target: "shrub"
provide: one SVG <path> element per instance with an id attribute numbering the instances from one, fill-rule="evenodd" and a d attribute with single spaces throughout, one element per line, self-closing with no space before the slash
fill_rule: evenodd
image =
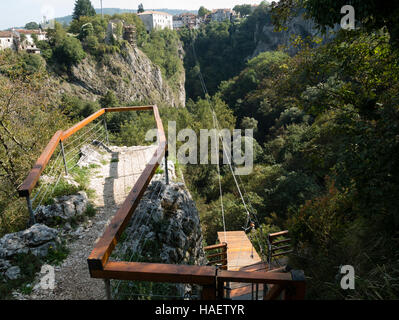
<path id="1" fill-rule="evenodd" d="M 85 53 L 79 40 L 75 38 L 71 37 L 65 37 L 59 45 L 56 46 L 54 52 L 54 56 L 59 63 L 66 67 L 71 67 L 71 66 L 80 62 L 86 57 L 86 53 Z"/>

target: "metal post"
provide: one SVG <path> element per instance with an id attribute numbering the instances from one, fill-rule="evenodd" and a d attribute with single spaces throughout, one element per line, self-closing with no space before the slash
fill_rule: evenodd
<path id="1" fill-rule="evenodd" d="M 35 224 L 35 219 L 33 210 L 32 206 L 32 202 L 31 202 L 29 194 L 26 196 L 27 204 L 30 218 L 29 216 L 29 225 L 28 225 L 29 227 Z"/>
<path id="2" fill-rule="evenodd" d="M 258 300 L 259 294 L 259 285 L 257 282 L 255 286 L 256 287 L 256 291 L 255 300 Z"/>
<path id="3" fill-rule="evenodd" d="M 104 279 L 105 288 L 107 300 L 112 300 L 111 293 L 110 279 Z"/>
<path id="4" fill-rule="evenodd" d="M 264 301 L 267 295 L 268 289 L 268 285 L 265 283 L 263 283 L 263 299 Z"/>
<path id="5" fill-rule="evenodd" d="M 106 138 L 107 146 L 109 146 L 109 137 L 108 133 L 107 126 L 106 118 L 104 118 L 104 126 L 106 134 Z"/>
<path id="6" fill-rule="evenodd" d="M 226 299 L 230 300 L 231 298 L 230 294 L 231 290 L 230 282 L 226 282 L 226 289 L 225 287 L 226 291 Z"/>
<path id="7" fill-rule="evenodd" d="M 64 165 L 65 171 L 67 176 L 68 176 L 68 172 L 66 159 L 63 145 L 62 141 L 60 141 L 60 145 L 62 153 Z"/>
<path id="8" fill-rule="evenodd" d="M 169 181 L 168 166 L 168 150 L 166 150 L 165 155 L 165 173 L 166 185 L 169 185 Z"/>

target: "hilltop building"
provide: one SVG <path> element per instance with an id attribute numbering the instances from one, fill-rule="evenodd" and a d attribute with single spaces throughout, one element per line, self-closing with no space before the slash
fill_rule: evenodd
<path id="1" fill-rule="evenodd" d="M 125 21 L 118 19 L 113 19 L 115 20 L 110 20 L 107 28 L 106 37 L 106 43 L 108 44 L 112 44 L 114 40 L 126 40 L 130 45 L 135 46 L 136 44 L 136 26 L 127 24 L 126 23 Z"/>
<path id="2" fill-rule="evenodd" d="M 178 29 L 183 27 L 187 27 L 191 29 L 195 29 L 198 28 L 201 23 L 201 22 L 200 18 L 196 15 L 192 13 L 186 12 L 188 13 L 184 13 L 177 15 L 173 16 L 173 27 L 174 29 Z"/>
<path id="3" fill-rule="evenodd" d="M 10 31 L 0 31 L 0 50 L 8 49 L 9 48 L 13 49 L 16 47 L 14 46 L 13 33 Z"/>
<path id="4" fill-rule="evenodd" d="M 173 30 L 173 16 L 170 14 L 164 12 L 154 11 L 145 11 L 143 12 L 138 14 L 138 15 L 143 22 L 146 28 L 147 32 L 149 32 L 153 30 L 154 29 L 163 29 L 168 28 Z"/>
<path id="5" fill-rule="evenodd" d="M 0 50 L 8 49 L 9 48 L 15 50 L 23 50 L 29 53 L 40 53 L 40 50 L 36 46 L 34 42 L 34 34 L 38 40 L 45 40 L 47 36 L 46 32 L 39 30 L 14 29 L 13 29 L 10 31 L 0 31 Z"/>
<path id="6" fill-rule="evenodd" d="M 209 14 L 210 18 L 211 21 L 215 21 L 220 22 L 227 20 L 233 21 L 236 17 L 238 17 L 237 13 L 234 10 L 230 9 L 215 9 Z"/>

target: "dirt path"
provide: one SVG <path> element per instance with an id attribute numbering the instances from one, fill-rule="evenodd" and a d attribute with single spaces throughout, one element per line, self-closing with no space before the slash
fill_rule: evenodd
<path id="1" fill-rule="evenodd" d="M 92 176 L 90 182 L 90 188 L 95 190 L 96 195 L 93 203 L 97 210 L 96 215 L 80 227 L 75 232 L 75 239 L 68 242 L 67 246 L 71 252 L 61 265 L 55 268 L 55 288 L 52 290 L 44 290 L 40 288 L 40 285 L 36 285 L 30 296 L 26 297 L 21 296 L 20 299 L 39 299 L 50 300 L 77 299 L 81 300 L 96 299 L 105 299 L 104 281 L 90 278 L 87 262 L 87 258 L 92 250 L 97 239 L 103 234 L 106 224 L 110 220 L 124 200 L 155 151 L 155 147 L 150 147 L 111 147 L 104 157 L 103 164 L 98 168 L 92 170 Z"/>

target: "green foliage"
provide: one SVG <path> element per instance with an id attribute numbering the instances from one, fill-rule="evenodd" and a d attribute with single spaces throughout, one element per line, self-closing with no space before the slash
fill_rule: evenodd
<path id="1" fill-rule="evenodd" d="M 85 101 L 79 97 L 66 94 L 64 94 L 61 99 L 61 103 L 60 107 L 63 113 L 67 114 L 69 118 L 76 121 L 81 120 L 87 117 L 100 109 L 100 105 L 96 102 L 89 101 Z"/>
<path id="2" fill-rule="evenodd" d="M 35 22 L 30 22 L 25 25 L 25 29 L 30 30 L 35 30 L 39 29 L 39 24 L 38 24 Z"/>
<path id="3" fill-rule="evenodd" d="M 153 63 L 160 67 L 162 74 L 172 87 L 176 87 L 178 81 L 182 75 L 183 69 L 183 65 L 179 55 L 179 39 L 176 32 L 170 29 L 156 30 L 154 29 L 150 34 L 147 42 L 142 45 L 142 49 Z"/>
<path id="4" fill-rule="evenodd" d="M 238 5 L 234 6 L 233 10 L 238 13 L 239 13 L 241 17 L 244 17 L 248 15 L 252 12 L 252 6 L 249 4 L 241 4 L 243 5 Z"/>
<path id="5" fill-rule="evenodd" d="M 40 271 L 42 263 L 41 259 L 30 253 L 28 254 L 20 254 L 12 258 L 12 265 L 19 266 L 21 271 L 21 275 L 19 279 L 5 281 L 4 276 L 0 275 L 0 300 L 9 300 L 13 299 L 12 292 L 14 290 L 19 289 L 28 293 L 31 289 L 31 284 L 35 277 L 36 273 Z"/>
<path id="6" fill-rule="evenodd" d="M 207 9 L 203 6 L 201 6 L 198 11 L 198 15 L 199 17 L 203 17 L 211 12 L 211 11 Z"/>
<path id="7" fill-rule="evenodd" d="M 105 108 L 115 107 L 119 105 L 119 102 L 114 92 L 115 91 L 110 90 L 101 98 L 100 98 L 99 102 L 102 107 Z"/>
<path id="8" fill-rule="evenodd" d="M 78 20 L 83 16 L 95 16 L 96 14 L 94 7 L 92 5 L 90 0 L 76 0 L 73 14 L 73 18 L 74 20 Z"/>
<path id="9" fill-rule="evenodd" d="M 186 71 L 186 90 L 188 98 L 195 99 L 199 96 L 204 97 L 199 79 L 199 67 L 200 67 L 208 90 L 211 95 L 216 93 L 221 82 L 229 79 L 237 75 L 245 66 L 246 61 L 253 53 L 256 47 L 259 30 L 262 30 L 263 26 L 271 20 L 268 5 L 262 2 L 248 18 L 235 22 L 226 21 L 220 22 L 212 22 L 202 27 L 198 30 L 193 30 L 185 28 L 179 32 L 181 38 L 184 44 L 185 53 L 184 64 Z M 193 51 L 193 43 L 199 64 L 198 66 Z"/>
<path id="10" fill-rule="evenodd" d="M 45 205 L 49 205 L 53 203 L 54 202 L 54 198 L 63 197 L 61 196 L 71 195 L 75 194 L 81 190 L 82 189 L 78 187 L 70 184 L 65 180 L 61 178 L 57 185 L 53 184 L 50 184 L 51 191 L 52 190 L 54 190 L 52 194 L 43 199 L 44 206 Z"/>
<path id="11" fill-rule="evenodd" d="M 47 255 L 44 259 L 47 264 L 52 265 L 58 266 L 59 265 L 66 259 L 70 251 L 69 250 L 66 246 L 65 243 L 63 244 L 59 244 L 55 247 L 50 247 Z"/>
<path id="12" fill-rule="evenodd" d="M 6 50 L 0 53 L 0 103 L 1 107 L 0 118 L 0 223 L 0 234 L 17 231 L 26 226 L 28 215 L 23 199 L 19 199 L 17 195 L 17 188 L 22 182 L 33 165 L 34 159 L 38 158 L 42 151 L 58 128 L 68 125 L 67 119 L 58 108 L 59 100 L 56 94 L 57 85 L 45 71 L 41 58 Z"/>
<path id="13" fill-rule="evenodd" d="M 46 64 L 43 58 L 39 55 L 33 54 L 23 53 L 22 56 L 23 64 L 23 68 L 27 74 L 33 74 L 44 70 L 45 68 L 45 64 Z"/>
<path id="14" fill-rule="evenodd" d="M 77 64 L 84 59 L 86 55 L 79 40 L 75 38 L 68 36 L 62 40 L 61 44 L 55 47 L 54 53 L 54 57 L 57 61 L 59 63 L 64 66 L 69 67 L 75 64 Z"/>
<path id="15" fill-rule="evenodd" d="M 399 43 L 398 40 L 399 31 L 398 22 L 399 4 L 396 2 L 385 2 L 376 0 L 354 1 L 348 2 L 344 0 L 334 1 L 336 0 L 283 0 L 275 4 L 273 9 L 275 22 L 282 27 L 298 12 L 305 9 L 305 16 L 313 19 L 322 31 L 326 31 L 327 26 L 333 28 L 335 25 L 340 23 L 342 17 L 341 10 L 342 6 L 350 4 L 355 8 L 355 17 L 357 22 L 357 26 L 367 31 L 375 31 L 385 27 L 391 35 L 391 42 L 397 47 Z M 324 9 L 329 7 L 329 11 Z"/>
<path id="16" fill-rule="evenodd" d="M 137 13 L 141 13 L 145 11 L 144 8 L 143 4 L 141 2 L 138 7 Z"/>

